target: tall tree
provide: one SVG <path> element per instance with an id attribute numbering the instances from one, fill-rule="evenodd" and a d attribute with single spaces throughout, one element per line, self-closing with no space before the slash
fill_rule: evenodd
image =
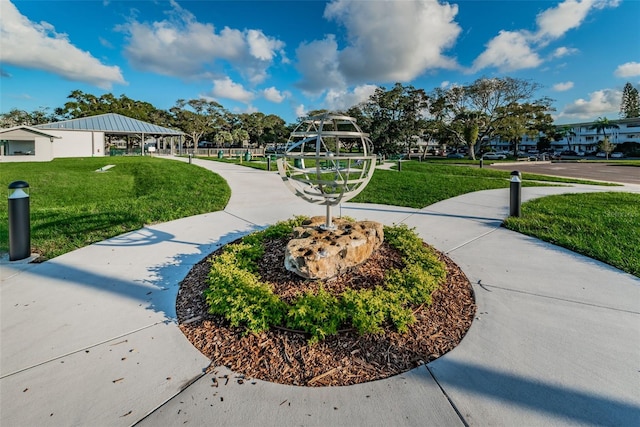
<path id="1" fill-rule="evenodd" d="M 187 145 L 195 148 L 203 135 L 215 132 L 224 128 L 226 123 L 223 118 L 226 111 L 221 104 L 214 101 L 208 101 L 204 99 L 197 99 L 185 100 L 181 99 L 176 101 L 176 105 L 170 110 L 178 127 L 189 136 L 191 140 Z"/>
<path id="2" fill-rule="evenodd" d="M 620 118 L 635 118 L 640 117 L 640 98 L 639 94 L 638 89 L 634 87 L 631 83 L 627 82 L 624 87 L 622 95 L 620 110 Z"/>
<path id="3" fill-rule="evenodd" d="M 503 107 L 499 113 L 504 118 L 496 123 L 495 134 L 503 138 L 511 143 L 514 155 L 517 156 L 518 144 L 524 135 L 534 138 L 539 137 L 553 121 L 552 117 L 547 113 L 548 105 L 533 103 L 514 103 Z"/>
<path id="4" fill-rule="evenodd" d="M 252 113 L 243 113 L 238 116 L 239 126 L 248 132 L 250 143 L 258 146 L 262 146 L 273 143 L 285 143 L 289 135 L 289 131 L 286 127 L 286 122 L 281 118 L 274 114 L 266 115 L 261 112 L 256 112 Z"/>
<path id="5" fill-rule="evenodd" d="M 217 146 L 219 147 L 232 144 L 233 140 L 233 136 L 231 132 L 224 130 L 220 130 L 222 131 L 217 132 L 214 137 L 214 141 L 215 141 Z"/>
<path id="6" fill-rule="evenodd" d="M 285 144 L 289 137 L 290 131 L 286 126 L 286 122 L 280 117 L 274 114 L 269 114 L 264 117 L 263 124 L 263 133 L 259 142 L 259 145 L 276 144 Z"/>
<path id="7" fill-rule="evenodd" d="M 481 143 L 475 145 L 475 152 L 479 151 L 482 145 L 487 144 L 498 128 L 506 129 L 500 122 L 513 120 L 513 114 L 509 111 L 521 104 L 527 104 L 548 111 L 552 111 L 550 98 L 534 99 L 535 92 L 539 89 L 539 85 L 535 82 L 507 77 L 500 78 L 481 78 L 466 86 L 453 86 L 449 88 L 437 88 L 432 92 L 430 101 L 429 110 L 433 120 L 438 122 L 443 132 L 448 133 L 452 139 L 462 145 L 469 145 L 464 133 L 471 129 L 479 128 L 477 140 Z M 471 152 L 470 156 L 474 157 L 475 153 Z"/>
<path id="8" fill-rule="evenodd" d="M 605 117 L 600 117 L 594 122 L 595 123 L 588 128 L 591 130 L 595 130 L 598 135 L 602 132 L 604 138 L 607 139 L 606 129 L 616 129 L 620 126 L 610 121 Z"/>
<path id="9" fill-rule="evenodd" d="M 372 96 L 362 106 L 362 113 L 369 118 L 370 135 L 376 154 L 393 154 L 410 150 L 415 137 L 420 136 L 426 127 L 427 123 L 424 115 L 428 108 L 427 96 L 424 90 L 410 86 L 405 86 L 397 82 L 391 89 L 387 90 L 383 87 L 378 87 Z"/>
<path id="10" fill-rule="evenodd" d="M 560 141 L 563 139 L 567 139 L 568 150 L 572 151 L 572 139 L 577 135 L 570 126 L 565 125 L 556 129 L 555 133 L 552 136 L 555 141 Z"/>
<path id="11" fill-rule="evenodd" d="M 80 118 L 109 113 L 114 113 L 140 120 L 167 126 L 170 123 L 156 123 L 154 119 L 162 118 L 167 119 L 167 114 L 163 114 L 151 104 L 147 102 L 132 99 L 123 94 L 117 97 L 110 93 L 104 94 L 99 97 L 94 95 L 85 93 L 79 90 L 75 90 L 70 93 L 64 106 L 55 110 L 55 114 L 65 119 L 71 119 Z"/>
<path id="12" fill-rule="evenodd" d="M 56 121 L 55 115 L 46 113 L 48 109 L 45 107 L 41 107 L 41 108 L 32 112 L 16 109 L 15 108 L 6 113 L 0 114 L 0 127 L 6 128 L 23 125 L 28 126 L 32 126 Z"/>
<path id="13" fill-rule="evenodd" d="M 249 136 L 248 132 L 244 129 L 240 128 L 235 128 L 231 133 L 233 142 L 241 146 L 244 146 L 245 142 L 249 142 Z"/>

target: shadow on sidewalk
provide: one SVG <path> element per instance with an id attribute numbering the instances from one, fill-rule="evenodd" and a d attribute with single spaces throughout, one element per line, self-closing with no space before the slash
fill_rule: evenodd
<path id="1" fill-rule="evenodd" d="M 67 256 L 51 259 L 28 270 L 30 274 L 56 279 L 72 284 L 95 289 L 100 292 L 107 292 L 139 302 L 141 307 L 162 314 L 166 322 L 172 322 L 176 320 L 175 304 L 179 285 L 192 267 L 216 249 L 245 235 L 254 230 L 237 230 L 231 231 L 206 244 L 177 240 L 173 234 L 149 228 L 144 228 L 92 245 L 113 248 L 113 249 L 144 246 L 150 251 L 154 250 L 153 246 L 168 242 L 184 245 L 184 250 L 177 249 L 172 257 L 159 256 L 158 264 L 147 266 L 145 277 L 134 277 L 128 280 L 100 272 L 119 267 L 103 266 L 106 261 L 98 260 L 83 268 L 76 262 L 67 262 Z M 135 259 L 131 260 L 135 265 Z"/>
<path id="2" fill-rule="evenodd" d="M 528 378 L 473 364 L 454 361 L 444 358 L 433 362 L 427 366 L 441 387 L 446 391 L 453 402 L 459 406 L 460 402 L 456 402 L 458 393 L 475 395 L 507 405 L 520 407 L 534 412 L 546 414 L 557 418 L 557 422 L 570 423 L 576 422 L 593 425 L 636 425 L 640 419 L 640 405 L 601 395 L 564 386 L 559 382 L 555 384 L 532 378 Z M 501 423 L 498 417 L 493 422 L 482 420 L 486 424 Z M 462 413 L 469 408 L 458 406 Z M 637 394 L 628 398 L 637 398 Z M 467 396 L 460 399 L 468 400 Z M 547 420 L 551 424 L 555 421 Z"/>

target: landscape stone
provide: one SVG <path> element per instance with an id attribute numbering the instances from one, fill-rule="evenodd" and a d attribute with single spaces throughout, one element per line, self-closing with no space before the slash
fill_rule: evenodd
<path id="1" fill-rule="evenodd" d="M 329 230 L 322 227 L 325 223 L 326 218 L 322 216 L 317 216 L 306 221 L 302 226 L 294 228 L 294 237 L 288 242 L 285 253 L 285 268 L 306 279 L 328 279 L 336 276 L 366 261 L 371 255 L 382 243 L 384 239 L 383 224 L 372 221 L 365 221 L 355 222 L 342 219 L 332 219 L 334 228 Z"/>

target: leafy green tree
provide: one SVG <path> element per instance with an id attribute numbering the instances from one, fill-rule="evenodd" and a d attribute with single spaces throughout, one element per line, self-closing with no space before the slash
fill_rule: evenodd
<path id="1" fill-rule="evenodd" d="M 234 143 L 237 145 L 243 146 L 245 142 L 249 142 L 249 133 L 245 130 L 240 128 L 236 128 L 231 132 L 233 144 Z"/>
<path id="2" fill-rule="evenodd" d="M 56 121 L 56 116 L 47 113 L 48 108 L 42 107 L 41 108 L 32 112 L 29 112 L 15 108 L 6 113 L 0 114 L 0 127 L 5 128 L 24 125 L 27 126 L 32 126 Z"/>
<path id="3" fill-rule="evenodd" d="M 517 148 L 522 136 L 526 135 L 533 139 L 540 136 L 545 127 L 551 124 L 553 119 L 547 112 L 550 107 L 542 103 L 515 103 L 499 108 L 499 113 L 503 118 L 496 123 L 495 134 L 512 143 L 513 153 L 517 157 Z"/>
<path id="4" fill-rule="evenodd" d="M 267 115 L 261 112 L 256 112 L 252 113 L 245 113 L 238 115 L 238 126 L 247 131 L 249 138 L 250 144 L 261 146 L 273 143 L 282 143 L 286 142 L 290 131 L 286 128 L 286 122 L 278 116 L 273 114 Z"/>
<path id="5" fill-rule="evenodd" d="M 537 111 L 552 111 L 550 99 L 546 98 L 535 100 L 534 95 L 539 88 L 537 83 L 525 80 L 503 77 L 501 78 L 481 78 L 466 86 L 453 86 L 449 88 L 437 88 L 430 95 L 429 111 L 433 120 L 437 122 L 442 130 L 441 134 L 446 134 L 460 145 L 469 145 L 465 136 L 465 129 L 473 129 L 477 126 L 480 144 L 476 144 L 471 155 L 474 159 L 475 153 L 495 135 L 496 129 L 506 130 L 506 122 L 511 122 L 520 105 L 529 105 Z M 545 122 L 549 119 L 537 113 L 534 116 Z"/>
<path id="6" fill-rule="evenodd" d="M 368 101 L 362 104 L 361 111 L 368 121 L 370 137 L 374 146 L 374 151 L 379 154 L 394 154 L 404 151 L 409 152 L 415 138 L 422 134 L 427 125 L 424 114 L 427 110 L 428 105 L 426 93 L 421 89 L 396 83 L 391 89 L 387 90 L 383 87 L 378 87 Z"/>
<path id="7" fill-rule="evenodd" d="M 599 147 L 600 150 L 606 153 L 606 158 L 608 161 L 610 153 L 615 149 L 615 145 L 609 141 L 609 139 L 606 135 L 603 140 L 603 141 L 600 142 Z"/>
<path id="8" fill-rule="evenodd" d="M 269 144 L 284 144 L 288 140 L 291 130 L 286 126 L 286 122 L 280 117 L 274 114 L 265 115 L 263 122 L 263 133 L 258 145 L 263 146 Z"/>
<path id="9" fill-rule="evenodd" d="M 459 132 L 455 131 L 458 126 L 462 129 L 462 133 L 463 143 L 469 148 L 468 152 L 471 159 L 475 159 L 475 148 L 479 135 L 480 124 L 482 123 L 483 118 L 480 113 L 474 112 L 462 111 L 456 118 L 455 122 L 456 126 L 451 127 L 451 131 L 459 140 Z"/>
<path id="10" fill-rule="evenodd" d="M 219 129 L 221 129 L 227 124 L 224 119 L 225 110 L 222 105 L 214 101 L 208 101 L 204 99 L 194 99 L 186 101 L 180 98 L 170 110 L 173 116 L 175 125 L 188 135 L 191 140 L 187 145 L 191 147 L 196 147 L 203 135 L 214 132 Z"/>
<path id="11" fill-rule="evenodd" d="M 140 101 L 129 98 L 124 94 L 117 97 L 110 93 L 105 94 L 99 97 L 94 95 L 85 93 L 79 90 L 75 90 L 70 93 L 64 106 L 55 110 L 55 114 L 64 119 L 71 119 L 80 118 L 109 113 L 119 114 L 139 120 L 145 121 L 167 126 L 171 124 L 163 120 L 163 123 L 158 123 L 155 119 L 168 118 L 168 114 L 162 114 L 158 109 L 148 102 Z"/>
<path id="12" fill-rule="evenodd" d="M 225 130 L 221 130 L 215 134 L 214 138 L 215 144 L 219 147 L 227 145 L 231 145 L 233 142 L 233 136 L 231 132 Z"/>
<path id="13" fill-rule="evenodd" d="M 624 87 L 622 95 L 620 110 L 620 118 L 635 118 L 640 117 L 640 98 L 639 94 L 638 89 L 634 87 L 631 83 L 627 82 Z"/>

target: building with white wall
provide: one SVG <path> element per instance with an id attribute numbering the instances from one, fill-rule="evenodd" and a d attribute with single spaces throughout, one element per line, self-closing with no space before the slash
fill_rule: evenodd
<path id="1" fill-rule="evenodd" d="M 560 140 L 556 141 L 551 141 L 551 150 L 558 151 L 570 150 L 578 152 L 593 152 L 598 151 L 599 144 L 603 141 L 604 135 L 602 131 L 599 133 L 594 129 L 590 128 L 597 122 L 581 122 L 572 124 L 556 125 L 556 129 L 567 128 L 567 136 Z M 616 146 L 626 143 L 633 143 L 637 144 L 636 150 L 640 152 L 640 118 L 611 120 L 610 123 L 619 126 L 615 128 L 606 129 L 605 132 L 610 142 Z M 538 148 L 538 143 L 544 135 L 540 134 L 541 135 L 533 137 L 524 134 L 518 143 L 517 150 L 527 152 Z M 490 141 L 488 145 L 492 148 L 499 151 L 513 151 L 513 147 L 510 142 L 501 140 L 499 137 L 493 137 Z"/>
<path id="2" fill-rule="evenodd" d="M 595 129 L 590 129 L 596 122 L 584 122 L 557 126 L 560 128 L 566 127 L 568 131 L 568 135 L 561 140 L 550 142 L 553 148 L 559 150 L 566 150 L 570 149 L 579 152 L 590 152 L 597 151 L 599 144 L 605 139 L 602 130 L 599 134 Z M 640 150 L 640 118 L 612 120 L 609 122 L 618 126 L 617 128 L 611 128 L 604 131 L 610 142 L 616 146 L 626 143 L 633 143 L 638 144 Z"/>
<path id="3" fill-rule="evenodd" d="M 167 150 L 172 154 L 175 147 L 180 146 L 184 137 L 184 132 L 159 126 L 117 114 L 106 114 L 33 126 L 18 126 L 0 130 L 0 162 L 49 161 L 55 158 L 72 157 L 92 157 L 109 155 L 112 147 L 118 148 L 118 154 L 144 154 L 143 145 L 150 145 Z"/>

